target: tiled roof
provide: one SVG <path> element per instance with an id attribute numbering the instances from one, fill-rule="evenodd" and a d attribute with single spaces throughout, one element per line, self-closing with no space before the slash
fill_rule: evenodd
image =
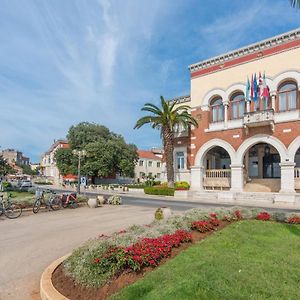
<path id="1" fill-rule="evenodd" d="M 149 151 L 141 150 L 136 151 L 138 152 L 139 158 L 151 159 L 156 160 L 161 160 L 161 158 L 155 155 L 153 152 Z"/>

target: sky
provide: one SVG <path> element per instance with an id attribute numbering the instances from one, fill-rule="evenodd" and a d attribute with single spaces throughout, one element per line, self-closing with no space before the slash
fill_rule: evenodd
<path id="1" fill-rule="evenodd" d="M 127 142 L 134 143 L 141 149 L 148 149 L 161 146 L 160 133 L 147 126 L 138 130 L 133 130 L 136 120 L 142 116 L 141 108 L 147 101 L 158 105 L 160 94 L 167 99 L 188 94 L 190 89 L 190 77 L 188 65 L 293 29 L 300 27 L 300 10 L 292 9 L 288 0 L 243 0 L 74 0 L 0 0 L 0 149 L 13 148 L 20 150 L 34 162 L 39 162 L 42 153 L 48 150 L 55 139 L 64 138 L 70 126 L 85 121 L 103 124 L 113 131 L 124 136 Z"/>

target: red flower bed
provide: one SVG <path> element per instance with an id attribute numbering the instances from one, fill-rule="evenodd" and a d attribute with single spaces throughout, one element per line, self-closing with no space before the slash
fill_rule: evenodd
<path id="1" fill-rule="evenodd" d="M 206 232 L 210 231 L 214 229 L 214 226 L 208 221 L 194 221 L 192 224 L 191 229 L 196 230 L 203 233 Z"/>
<path id="2" fill-rule="evenodd" d="M 256 218 L 258 220 L 267 221 L 271 219 L 271 215 L 269 213 L 265 212 L 262 212 L 258 214 Z"/>
<path id="3" fill-rule="evenodd" d="M 117 247 L 113 247 L 109 249 L 105 255 L 101 258 L 95 258 L 94 261 L 95 264 L 101 264 L 100 270 L 104 270 L 114 264 L 118 270 L 131 269 L 137 271 L 146 266 L 156 266 L 160 261 L 163 258 L 170 256 L 172 248 L 179 247 L 181 243 L 191 242 L 192 236 L 189 232 L 182 230 L 177 230 L 174 234 L 166 235 L 156 238 L 146 238 L 126 248 Z"/>
<path id="4" fill-rule="evenodd" d="M 243 219 L 242 216 L 241 211 L 237 210 L 234 212 L 234 214 L 237 219 L 238 220 L 242 220 Z"/>
<path id="5" fill-rule="evenodd" d="M 288 219 L 288 223 L 295 224 L 300 224 L 300 217 L 296 216 L 294 216 Z"/>

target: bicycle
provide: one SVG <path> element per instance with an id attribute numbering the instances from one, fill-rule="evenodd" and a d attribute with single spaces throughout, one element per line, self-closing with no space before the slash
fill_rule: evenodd
<path id="1" fill-rule="evenodd" d="M 56 210 L 60 209 L 62 205 L 62 203 L 59 195 L 56 194 L 56 192 L 50 190 L 46 190 L 51 193 L 50 197 L 49 197 L 48 201 L 46 201 L 45 196 L 45 190 L 43 190 L 37 189 L 35 195 L 36 200 L 35 201 L 33 207 L 33 213 L 37 214 L 40 209 L 41 205 L 41 204 L 45 204 L 49 211 L 51 209 L 55 211 Z"/>
<path id="2" fill-rule="evenodd" d="M 0 216 L 4 213 L 5 216 L 10 219 L 14 219 L 19 217 L 22 213 L 22 207 L 18 204 L 15 203 L 10 200 L 12 196 L 11 194 L 7 194 L 7 199 L 4 199 L 4 194 L 0 195 L 1 200 L 0 201 Z"/>
<path id="3" fill-rule="evenodd" d="M 61 195 L 61 200 L 63 208 L 65 208 L 69 206 L 69 207 L 73 208 L 77 208 L 78 205 L 76 199 L 77 196 L 76 193 L 66 193 Z"/>

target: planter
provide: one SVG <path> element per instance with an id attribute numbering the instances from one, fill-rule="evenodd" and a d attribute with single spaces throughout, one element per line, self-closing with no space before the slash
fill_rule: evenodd
<path id="1" fill-rule="evenodd" d="M 87 202 L 89 207 L 92 208 L 96 208 L 98 205 L 98 200 L 95 198 L 89 198 L 88 202 Z"/>
<path id="2" fill-rule="evenodd" d="M 104 196 L 100 195 L 98 195 L 97 198 L 99 204 L 101 205 L 105 204 L 105 200 Z"/>
<path id="3" fill-rule="evenodd" d="M 163 214 L 163 218 L 166 219 L 170 217 L 171 217 L 172 213 L 171 208 L 167 207 L 161 207 L 161 209 Z"/>

